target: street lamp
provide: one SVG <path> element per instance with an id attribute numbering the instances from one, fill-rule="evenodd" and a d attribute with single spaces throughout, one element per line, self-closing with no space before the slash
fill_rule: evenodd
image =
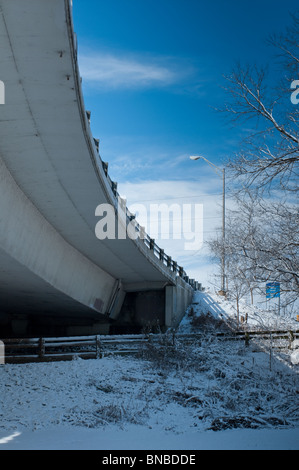
<path id="1" fill-rule="evenodd" d="M 194 161 L 201 160 L 199 159 L 203 160 L 213 167 L 217 174 L 221 173 L 223 180 L 223 193 L 222 216 L 222 265 L 221 286 L 221 291 L 222 295 L 224 295 L 226 290 L 225 287 L 225 211 L 226 195 L 226 191 L 225 168 L 220 168 L 202 156 L 190 156 L 190 159 Z"/>

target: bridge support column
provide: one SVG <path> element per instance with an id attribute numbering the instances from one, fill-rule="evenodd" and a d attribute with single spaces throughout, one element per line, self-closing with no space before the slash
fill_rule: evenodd
<path id="1" fill-rule="evenodd" d="M 172 327 L 174 318 L 176 316 L 177 306 L 177 302 L 176 287 L 174 286 L 168 286 L 164 289 L 166 289 L 165 304 L 165 326 L 168 327 Z"/>
<path id="2" fill-rule="evenodd" d="M 176 285 L 167 286 L 163 289 L 149 290 L 131 292 L 127 293 L 119 316 L 113 326 L 113 331 L 125 331 L 126 327 L 128 332 L 132 327 L 141 328 L 155 328 L 159 327 L 164 331 L 168 328 L 176 328 L 181 321 L 188 307 L 192 301 L 194 290 L 184 282 L 181 278 L 177 278 Z"/>
<path id="3" fill-rule="evenodd" d="M 191 286 L 187 286 L 180 278 L 177 278 L 177 282 L 175 286 L 167 286 L 165 289 L 165 325 L 168 329 L 169 327 L 176 328 L 181 321 L 188 307 L 192 301 L 194 291 Z"/>

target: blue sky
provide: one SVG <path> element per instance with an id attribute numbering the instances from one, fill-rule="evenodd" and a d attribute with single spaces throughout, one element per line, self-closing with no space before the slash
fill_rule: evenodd
<path id="1" fill-rule="evenodd" d="M 74 14 L 75 30 L 78 36 L 80 64 L 86 107 L 92 111 L 92 130 L 95 137 L 100 139 L 100 153 L 103 160 L 109 162 L 110 177 L 119 183 L 119 192 L 128 198 L 128 204 L 137 202 L 200 203 L 204 205 L 204 240 L 221 225 L 221 180 L 209 166 L 201 162 L 191 162 L 188 155 L 201 154 L 217 165 L 222 165 L 226 158 L 237 152 L 243 129 L 230 127 L 214 109 L 223 105 L 225 99 L 223 75 L 229 74 L 236 62 L 263 65 L 273 62 L 273 50 L 265 42 L 270 34 L 283 31 L 290 22 L 290 13 L 298 9 L 297 1 L 259 0 L 196 0 L 74 0 Z M 163 241 L 163 248 L 184 265 L 191 276 L 206 281 L 211 272 L 205 249 L 186 253 L 177 242 Z"/>

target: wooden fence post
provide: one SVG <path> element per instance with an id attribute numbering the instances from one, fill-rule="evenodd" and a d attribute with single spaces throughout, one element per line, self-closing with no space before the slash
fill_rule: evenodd
<path id="1" fill-rule="evenodd" d="M 97 335 L 96 338 L 96 353 L 97 359 L 100 358 L 100 360 L 103 356 L 102 355 L 102 350 L 101 341 L 99 337 Z"/>
<path id="2" fill-rule="evenodd" d="M 39 344 L 38 353 L 40 354 L 38 354 L 40 359 L 43 359 L 45 355 L 45 340 L 44 338 L 40 338 L 39 340 Z"/>
<path id="3" fill-rule="evenodd" d="M 289 334 L 289 349 L 293 348 L 292 347 L 292 343 L 294 340 L 294 335 L 292 331 L 290 331 Z"/>

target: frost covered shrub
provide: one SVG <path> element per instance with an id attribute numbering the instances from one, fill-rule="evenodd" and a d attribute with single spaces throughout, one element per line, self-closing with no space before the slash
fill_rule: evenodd
<path id="1" fill-rule="evenodd" d="M 195 329 L 219 329 L 226 328 L 225 322 L 222 319 L 216 318 L 209 312 L 208 313 L 197 316 L 195 315 L 191 316 L 191 326 Z"/>
<path id="2" fill-rule="evenodd" d="M 168 334 L 159 336 L 159 338 L 149 342 L 144 347 L 142 353 L 143 358 L 154 363 L 155 367 L 166 369 L 181 369 L 204 370 L 205 359 L 199 351 L 201 344 L 201 340 L 197 339 L 193 339 L 191 344 L 182 339 L 180 339 L 171 332 Z"/>
<path id="3" fill-rule="evenodd" d="M 116 424 L 121 425 L 126 423 L 137 424 L 143 424 L 144 418 L 147 417 L 147 410 L 143 407 L 137 407 L 135 402 L 134 405 L 123 402 L 121 403 L 109 403 L 90 411 L 74 409 L 68 410 L 70 411 L 63 416 L 63 421 L 76 426 L 82 426 L 90 428 L 95 428 L 111 424 Z"/>
<path id="4" fill-rule="evenodd" d="M 109 404 L 101 407 L 97 410 L 95 414 L 96 414 L 97 418 L 103 422 L 103 424 L 107 423 L 111 423 L 118 424 L 116 423 L 126 422 L 136 424 L 141 424 L 141 417 L 142 413 L 126 405 L 113 404 Z"/>

